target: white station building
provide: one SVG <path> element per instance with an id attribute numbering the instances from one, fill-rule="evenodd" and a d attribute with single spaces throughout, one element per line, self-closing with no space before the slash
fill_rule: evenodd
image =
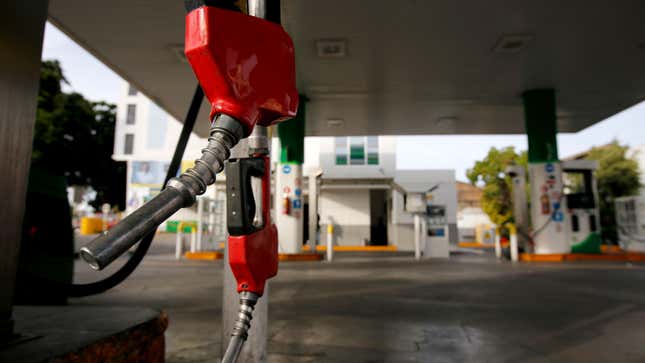
<path id="1" fill-rule="evenodd" d="M 325 226 L 331 223 L 334 227 L 334 244 L 340 246 L 354 246 L 385 245 L 396 246 L 396 250 L 413 251 L 413 216 L 405 211 L 405 194 L 413 192 L 425 192 L 432 190 L 428 195 L 431 204 L 439 206 L 445 210 L 446 238 L 452 243 L 457 243 L 457 199 L 455 170 L 401 170 L 396 168 L 396 136 L 339 136 L 333 137 L 305 137 L 305 158 L 303 166 L 303 175 L 308 176 L 320 171 L 321 175 L 318 209 L 319 226 Z M 280 235 L 281 248 L 286 252 L 293 253 L 300 251 L 299 245 L 306 241 L 309 235 L 308 230 L 301 239 Z M 279 144 L 278 140 L 274 139 L 273 151 L 275 160 Z M 308 226 L 308 213 L 303 212 L 304 226 Z M 306 194 L 302 209 L 308 209 Z M 280 190 L 275 194 L 280 198 Z M 279 174 L 284 170 L 275 170 Z"/>

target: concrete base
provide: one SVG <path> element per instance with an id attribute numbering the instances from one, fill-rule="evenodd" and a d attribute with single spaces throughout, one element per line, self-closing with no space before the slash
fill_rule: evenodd
<path id="1" fill-rule="evenodd" d="M 406 224 L 400 223 L 398 224 L 388 224 L 388 231 L 391 244 L 396 245 L 398 251 L 414 251 L 414 224 Z M 446 228 L 446 232 L 448 235 L 448 242 L 452 245 L 456 245 L 458 242 L 458 232 L 456 224 L 449 224 Z"/>
<path id="2" fill-rule="evenodd" d="M 431 237 L 427 236 L 426 238 L 424 252 L 424 258 L 450 258 L 450 246 L 447 237 Z"/>
<path id="3" fill-rule="evenodd" d="M 165 345 L 164 333 L 169 322 L 165 313 L 146 308 L 62 306 L 16 306 L 14 310 L 16 337 L 12 342 L 0 348 L 0 362 L 19 362 L 23 363 L 38 362 L 139 362 L 164 363 Z"/>

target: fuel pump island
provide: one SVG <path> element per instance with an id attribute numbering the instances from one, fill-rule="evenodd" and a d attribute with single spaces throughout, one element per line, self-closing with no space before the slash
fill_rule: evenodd
<path id="1" fill-rule="evenodd" d="M 223 357 L 223 363 L 236 361 L 249 330 L 254 306 L 263 293 L 266 280 L 276 275 L 278 267 L 278 251 L 277 230 L 270 217 L 270 166 L 268 152 L 268 140 L 265 128 L 295 116 L 298 106 L 298 96 L 295 85 L 295 63 L 293 42 L 281 26 L 263 19 L 265 12 L 264 1 L 249 1 L 249 15 L 210 6 L 210 1 L 186 1 L 187 14 L 186 19 L 185 50 L 186 56 L 211 106 L 211 125 L 208 143 L 194 166 L 179 176 L 171 179 L 161 193 L 109 230 L 81 249 L 81 257 L 95 269 L 101 270 L 127 251 L 144 237 L 154 232 L 158 225 L 178 210 L 195 204 L 196 196 L 203 194 L 208 186 L 215 182 L 216 174 L 225 169 L 227 176 L 227 222 L 229 234 L 228 249 L 229 263 L 237 282 L 237 290 L 240 295 L 240 308 L 229 345 Z M 230 158 L 232 148 L 247 137 L 248 157 Z"/>

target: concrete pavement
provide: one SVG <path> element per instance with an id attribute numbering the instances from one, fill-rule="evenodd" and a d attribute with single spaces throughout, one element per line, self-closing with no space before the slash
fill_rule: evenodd
<path id="1" fill-rule="evenodd" d="M 645 266 L 619 263 L 517 264 L 496 261 L 489 255 L 458 255 L 447 261 L 412 262 L 412 254 L 375 254 L 337 253 L 334 263 L 290 262 L 281 264 L 279 275 L 271 283 L 269 362 L 592 362 L 645 362 Z M 220 349 L 222 262 L 174 261 L 166 245 L 172 242 L 171 238 L 157 244 L 138 270 L 125 283 L 104 294 L 71 301 L 74 305 L 144 306 L 164 309 L 169 315 L 170 324 L 167 333 L 167 362 L 218 362 Z M 76 275 L 79 282 L 94 279 L 98 275 L 78 262 Z"/>

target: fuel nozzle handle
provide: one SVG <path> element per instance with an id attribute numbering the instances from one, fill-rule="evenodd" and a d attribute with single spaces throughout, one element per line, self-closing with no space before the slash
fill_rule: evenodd
<path id="1" fill-rule="evenodd" d="M 207 147 L 202 150 L 202 156 L 196 161 L 194 166 L 178 177 L 171 179 L 163 191 L 124 219 L 111 229 L 102 234 L 80 250 L 81 257 L 94 269 L 101 270 L 127 251 L 146 235 L 152 232 L 164 221 L 181 208 L 190 206 L 196 201 L 196 196 L 205 193 L 207 186 L 215 182 L 217 173 L 223 170 L 224 162 L 230 157 L 230 150 L 244 135 L 243 125 L 230 116 L 219 114 L 213 121 Z"/>

